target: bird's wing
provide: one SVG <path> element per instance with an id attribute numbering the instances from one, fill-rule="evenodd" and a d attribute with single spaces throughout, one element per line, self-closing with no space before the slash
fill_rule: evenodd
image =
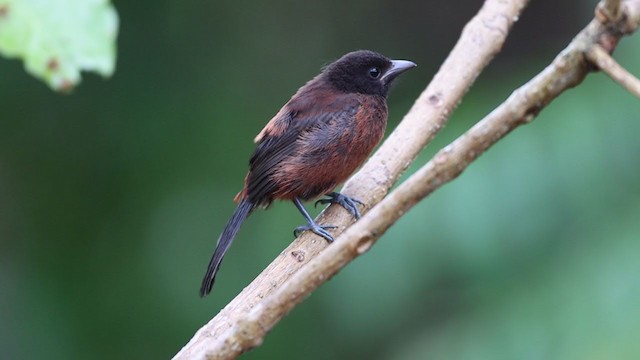
<path id="1" fill-rule="evenodd" d="M 323 126 L 334 119 L 352 115 L 360 104 L 358 96 L 354 94 L 334 93 L 329 95 L 309 97 L 305 96 L 294 98 L 272 119 L 258 136 L 256 149 L 250 160 L 250 169 L 246 179 L 245 190 L 249 198 L 257 203 L 268 203 L 272 200 L 270 196 L 278 186 L 272 180 L 271 175 L 276 171 L 279 164 L 288 156 L 295 154 L 300 143 L 298 139 L 307 132 Z"/>

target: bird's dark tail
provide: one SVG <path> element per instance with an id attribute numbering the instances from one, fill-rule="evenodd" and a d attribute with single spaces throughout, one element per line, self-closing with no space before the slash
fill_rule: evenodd
<path id="1" fill-rule="evenodd" d="M 234 239 L 241 225 L 255 207 L 253 203 L 246 199 L 242 199 L 228 222 L 219 238 L 213 255 L 211 259 L 200 289 L 200 296 L 203 297 L 210 293 L 214 284 L 216 274 L 224 256 Z"/>

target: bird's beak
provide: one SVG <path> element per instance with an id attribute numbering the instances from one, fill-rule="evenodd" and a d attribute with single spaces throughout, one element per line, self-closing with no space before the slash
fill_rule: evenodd
<path id="1" fill-rule="evenodd" d="M 391 60 L 391 66 L 383 76 L 382 76 L 381 80 L 385 82 L 385 83 L 389 83 L 399 75 L 404 72 L 417 66 L 416 64 L 410 61 L 404 60 Z"/>

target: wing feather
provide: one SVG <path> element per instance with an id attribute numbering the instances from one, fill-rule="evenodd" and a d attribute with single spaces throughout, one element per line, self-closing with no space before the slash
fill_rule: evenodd
<path id="1" fill-rule="evenodd" d="M 250 200 L 259 205 L 268 206 L 273 200 L 272 196 L 280 185 L 273 180 L 273 175 L 286 158 L 294 155 L 301 151 L 301 139 L 307 132 L 326 127 L 328 123 L 334 119 L 341 118 L 348 114 L 352 114 L 359 103 L 358 97 L 352 94 L 330 92 L 328 96 L 320 97 L 316 96 L 312 98 L 302 93 L 295 97 L 269 122 L 256 138 L 257 146 L 250 160 L 250 169 L 245 181 L 245 187 L 243 191 Z"/>

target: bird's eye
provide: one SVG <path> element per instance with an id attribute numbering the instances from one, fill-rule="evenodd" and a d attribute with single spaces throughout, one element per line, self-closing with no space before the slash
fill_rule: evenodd
<path id="1" fill-rule="evenodd" d="M 369 75 L 374 79 L 379 77 L 380 73 L 380 69 L 377 67 L 372 67 L 367 71 L 369 71 Z"/>

